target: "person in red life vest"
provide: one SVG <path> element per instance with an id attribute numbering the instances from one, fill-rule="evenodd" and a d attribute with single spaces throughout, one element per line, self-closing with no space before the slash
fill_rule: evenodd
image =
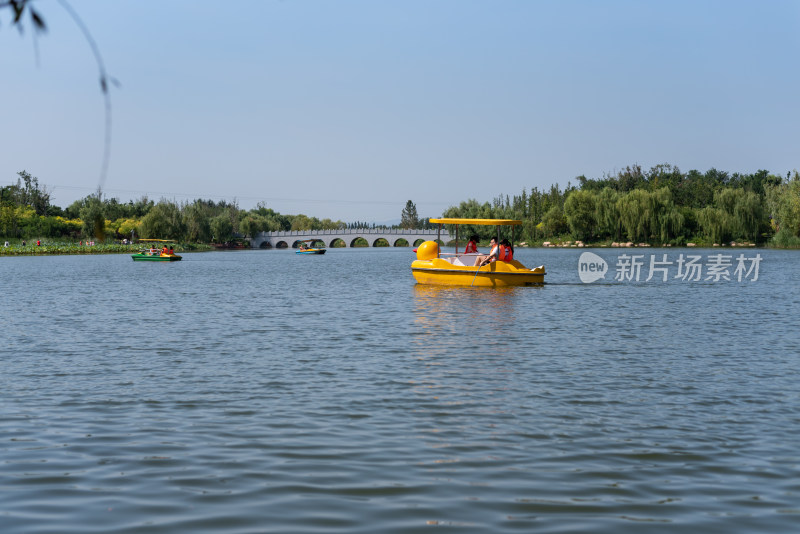
<path id="1" fill-rule="evenodd" d="M 482 266 L 488 263 L 494 262 L 498 255 L 499 251 L 498 243 L 496 239 L 492 237 L 490 244 L 491 249 L 489 255 L 483 255 L 477 256 L 475 261 L 474 266 Z"/>
<path id="2" fill-rule="evenodd" d="M 498 253 L 497 260 L 509 262 L 513 260 L 513 254 L 514 252 L 513 247 L 507 239 L 503 239 L 500 243 L 498 249 Z"/>
<path id="3" fill-rule="evenodd" d="M 476 253 L 478 252 L 477 248 L 478 236 L 473 234 L 469 239 L 464 252 L 465 254 Z"/>
<path id="4" fill-rule="evenodd" d="M 169 255 L 174 255 L 174 248 L 171 246 L 170 246 L 168 251 Z"/>

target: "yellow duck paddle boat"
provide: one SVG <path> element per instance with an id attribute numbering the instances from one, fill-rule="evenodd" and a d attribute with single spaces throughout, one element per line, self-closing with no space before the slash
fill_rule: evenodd
<path id="1" fill-rule="evenodd" d="M 499 259 L 481 266 L 475 266 L 476 259 L 482 255 L 475 253 L 459 253 L 457 247 L 453 254 L 441 253 L 439 245 L 437 241 L 426 241 L 416 248 L 417 258 L 411 265 L 413 275 L 417 283 L 456 286 L 495 287 L 540 285 L 544 283 L 545 269 L 543 265 L 530 270 L 517 260 L 504 261 Z M 441 218 L 429 219 L 431 223 L 438 224 L 440 233 L 442 224 L 456 225 L 456 243 L 458 243 L 458 225 L 484 225 L 497 227 L 497 241 L 499 242 L 500 227 L 509 226 L 514 227 L 522 224 L 521 220 L 503 219 L 478 219 Z"/>
<path id="2" fill-rule="evenodd" d="M 149 245 L 141 249 L 139 253 L 132 255 L 133 261 L 157 261 L 164 262 L 181 261 L 182 257 L 173 253 L 165 253 L 162 248 L 158 248 L 158 244 L 163 243 L 172 243 L 168 240 L 154 239 L 139 239 L 140 243 L 145 243 Z M 171 246 L 168 250 L 172 250 Z"/>

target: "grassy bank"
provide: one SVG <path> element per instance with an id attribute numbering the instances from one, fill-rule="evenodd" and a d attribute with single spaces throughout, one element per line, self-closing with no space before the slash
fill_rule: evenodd
<path id="1" fill-rule="evenodd" d="M 33 244 L 27 242 L 23 247 L 22 242 L 9 243 L 9 246 L 0 246 L 0 256 L 52 255 L 76 255 L 99 254 L 136 254 L 143 246 L 138 244 L 104 243 L 97 243 L 92 245 L 64 242 L 42 242 L 38 246 L 34 240 Z M 208 251 L 213 250 L 210 245 L 196 244 L 178 244 L 175 248 L 175 252 L 200 251 Z"/>

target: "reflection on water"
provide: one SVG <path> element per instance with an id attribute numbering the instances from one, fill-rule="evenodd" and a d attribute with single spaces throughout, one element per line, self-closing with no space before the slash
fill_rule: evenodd
<path id="1" fill-rule="evenodd" d="M 455 329 L 455 323 L 466 321 L 480 329 L 502 329 L 514 324 L 517 319 L 517 307 L 531 298 L 531 294 L 543 287 L 514 287 L 492 288 L 452 287 L 445 286 L 414 284 L 414 302 L 415 322 L 423 328 L 440 328 L 439 333 Z"/>

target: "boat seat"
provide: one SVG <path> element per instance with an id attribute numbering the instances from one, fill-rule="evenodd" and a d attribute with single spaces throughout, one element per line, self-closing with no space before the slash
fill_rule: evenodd
<path id="1" fill-rule="evenodd" d="M 462 255 L 454 256 L 445 258 L 448 262 L 456 266 L 468 266 L 470 267 L 474 265 L 475 259 L 479 254 L 464 254 Z"/>

